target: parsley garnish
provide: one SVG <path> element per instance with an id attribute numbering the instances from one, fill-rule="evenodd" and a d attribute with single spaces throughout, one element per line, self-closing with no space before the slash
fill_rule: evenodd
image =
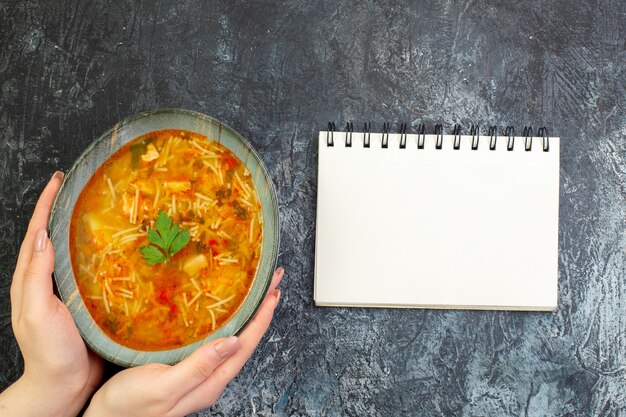
<path id="1" fill-rule="evenodd" d="M 153 244 L 139 248 L 146 262 L 151 265 L 170 261 L 173 256 L 186 246 L 190 239 L 190 235 L 188 229 L 180 230 L 178 225 L 172 221 L 172 217 L 165 215 L 167 214 L 160 209 L 155 222 L 155 229 L 148 229 L 148 241 Z"/>

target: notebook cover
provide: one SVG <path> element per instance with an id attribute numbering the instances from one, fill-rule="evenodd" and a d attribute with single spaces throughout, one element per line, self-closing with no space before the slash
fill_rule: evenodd
<path id="1" fill-rule="evenodd" d="M 350 148 L 346 146 L 346 133 L 334 132 L 334 146 L 327 146 L 327 132 L 319 132 L 317 223 L 314 298 L 317 306 L 355 306 L 533 310 L 553 310 L 557 305 L 558 256 L 559 138 L 549 137 L 549 151 L 545 152 L 541 144 L 542 138 L 533 138 L 531 151 L 526 151 L 523 137 L 515 138 L 513 150 L 507 150 L 509 137 L 498 137 L 489 147 L 490 137 L 480 136 L 478 149 L 472 149 L 472 137 L 462 136 L 457 144 L 453 135 L 405 135 L 405 149 L 400 148 L 401 134 L 387 135 L 387 148 L 383 148 L 383 134 L 371 134 L 369 149 L 363 146 L 364 134 L 354 134 Z M 423 149 L 418 149 L 419 140 L 423 140 Z"/>

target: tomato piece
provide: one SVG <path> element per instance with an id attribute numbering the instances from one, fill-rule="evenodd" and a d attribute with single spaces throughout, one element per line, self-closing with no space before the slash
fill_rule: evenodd
<path id="1" fill-rule="evenodd" d="M 162 289 L 159 294 L 158 298 L 160 302 L 164 304 L 168 304 L 169 302 L 169 297 L 167 293 L 167 289 Z"/>
<path id="2" fill-rule="evenodd" d="M 237 162 L 234 157 L 229 157 L 224 159 L 224 163 L 230 168 L 234 168 L 237 164 Z"/>

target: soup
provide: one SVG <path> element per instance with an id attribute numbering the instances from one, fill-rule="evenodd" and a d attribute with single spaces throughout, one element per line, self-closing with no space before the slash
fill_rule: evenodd
<path id="1" fill-rule="evenodd" d="M 163 130 L 140 137 L 122 147 L 99 168 L 85 186 L 73 211 L 70 228 L 70 250 L 73 270 L 81 296 L 92 318 L 109 337 L 122 345 L 139 350 L 162 350 L 180 347 L 205 337 L 225 323 L 237 310 L 246 296 L 255 276 L 260 258 L 263 219 L 259 201 L 250 173 L 239 159 L 221 144 L 189 131 Z"/>

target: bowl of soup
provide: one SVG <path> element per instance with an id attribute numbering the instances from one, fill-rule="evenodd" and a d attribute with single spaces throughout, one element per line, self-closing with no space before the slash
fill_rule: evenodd
<path id="1" fill-rule="evenodd" d="M 153 362 L 173 364 L 183 359 L 201 345 L 215 339 L 238 334 L 252 318 L 266 294 L 277 261 L 279 232 L 277 197 L 272 181 L 262 160 L 249 143 L 233 129 L 213 118 L 196 112 L 177 109 L 162 109 L 138 114 L 120 122 L 93 142 L 76 161 L 65 177 L 51 212 L 50 234 L 55 250 L 54 277 L 61 297 L 70 311 L 83 338 L 94 351 L 109 361 L 125 366 L 133 366 Z"/>

